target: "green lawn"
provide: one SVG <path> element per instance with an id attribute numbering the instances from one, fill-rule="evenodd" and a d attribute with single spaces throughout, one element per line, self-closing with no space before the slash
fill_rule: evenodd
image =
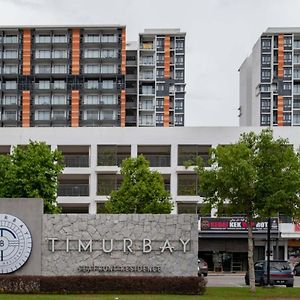
<path id="1" fill-rule="evenodd" d="M 79 299 L 88 300 L 116 300 L 117 297 L 120 300 L 197 300 L 235 300 L 240 299 L 249 300 L 256 299 L 271 300 L 300 299 L 300 288 L 293 288 L 277 287 L 268 289 L 266 288 L 257 288 L 257 292 L 254 296 L 247 288 L 235 288 L 213 287 L 207 289 L 205 296 L 190 296 L 168 295 L 143 295 L 139 294 L 135 295 L 117 295 L 112 294 L 108 295 L 0 295 L 0 299 L 7 300 L 72 300 L 81 300 Z"/>

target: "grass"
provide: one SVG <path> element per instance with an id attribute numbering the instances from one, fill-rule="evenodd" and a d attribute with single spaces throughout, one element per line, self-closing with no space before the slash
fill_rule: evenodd
<path id="1" fill-rule="evenodd" d="M 270 288 L 270 289 L 258 287 L 255 296 L 250 292 L 248 288 L 211 287 L 210 287 L 206 290 L 206 294 L 202 296 L 174 295 L 143 295 L 139 294 L 135 295 L 113 295 L 115 294 L 97 295 L 8 295 L 0 294 L 0 300 L 72 300 L 116 300 L 117 297 L 120 300 L 197 300 L 240 300 L 238 299 L 249 300 L 259 299 L 268 300 L 283 300 L 288 299 L 293 300 L 300 299 L 300 288 L 290 288 L 280 287 Z"/>

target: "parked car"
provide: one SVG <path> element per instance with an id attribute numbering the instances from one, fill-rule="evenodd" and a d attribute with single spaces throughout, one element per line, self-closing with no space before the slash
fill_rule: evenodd
<path id="1" fill-rule="evenodd" d="M 294 275 L 300 275 L 300 262 L 298 262 L 294 267 L 293 271 Z"/>
<path id="2" fill-rule="evenodd" d="M 198 260 L 198 276 L 202 276 L 200 275 L 207 276 L 208 274 L 208 266 L 206 262 L 201 258 L 199 259 Z"/>
<path id="3" fill-rule="evenodd" d="M 288 262 L 283 260 L 274 260 L 270 262 L 270 285 L 286 285 L 286 287 L 293 287 L 294 283 L 294 275 L 292 270 Z M 263 260 L 257 262 L 254 264 L 255 274 L 255 283 L 261 285 L 267 285 L 267 261 Z M 245 281 L 246 285 L 249 285 L 249 271 L 245 275 Z"/>

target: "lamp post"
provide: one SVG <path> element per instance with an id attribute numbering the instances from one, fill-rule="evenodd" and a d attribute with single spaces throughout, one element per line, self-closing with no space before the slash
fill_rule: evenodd
<path id="1" fill-rule="evenodd" d="M 271 219 L 272 218 L 268 217 L 268 221 L 267 236 L 267 286 L 270 286 L 270 261 L 271 249 L 270 245 L 271 235 L 270 237 L 271 229 Z"/>

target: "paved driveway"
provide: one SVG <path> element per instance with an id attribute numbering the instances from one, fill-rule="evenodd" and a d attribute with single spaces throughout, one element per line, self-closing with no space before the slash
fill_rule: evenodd
<path id="1" fill-rule="evenodd" d="M 233 274 L 231 273 L 225 274 L 227 273 L 223 274 L 208 274 L 207 281 L 207 286 L 210 287 L 215 287 L 219 286 L 228 287 L 246 287 L 244 277 L 245 273 L 237 273 Z M 295 276 L 294 287 L 300 287 L 300 276 Z"/>

